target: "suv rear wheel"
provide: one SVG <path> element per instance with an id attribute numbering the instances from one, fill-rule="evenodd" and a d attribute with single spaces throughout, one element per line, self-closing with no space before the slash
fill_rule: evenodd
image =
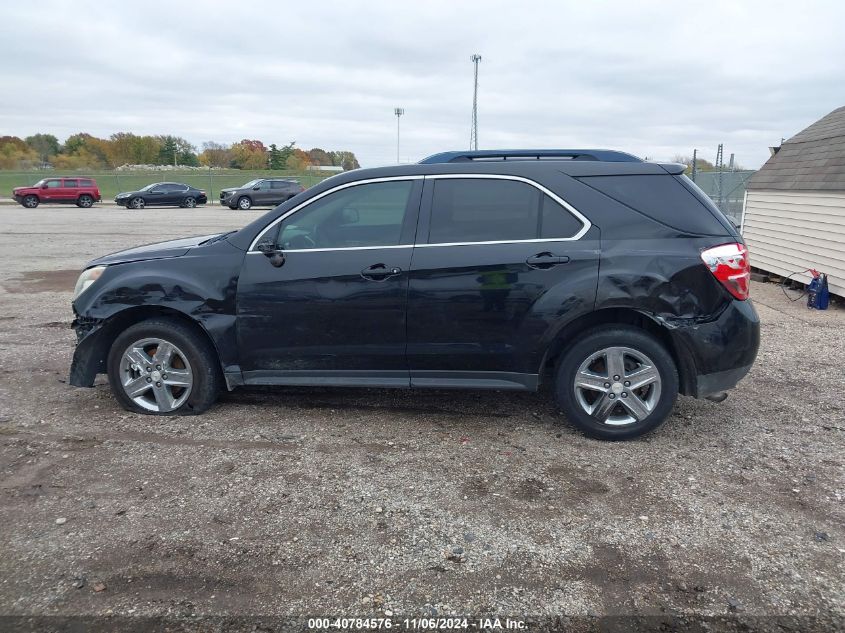
<path id="1" fill-rule="evenodd" d="M 677 369 L 671 355 L 657 339 L 642 330 L 625 326 L 609 326 L 594 329 L 572 346 L 562 357 L 558 366 L 555 383 L 556 401 L 569 421 L 590 437 L 609 440 L 631 439 L 645 434 L 659 427 L 669 415 L 678 395 L 678 378 Z"/>
<path id="2" fill-rule="evenodd" d="M 222 379 L 215 352 L 210 344 L 203 336 L 188 325 L 174 319 L 155 318 L 130 326 L 116 338 L 109 352 L 107 370 L 112 391 L 125 409 L 140 413 L 161 415 L 186 414 L 199 414 L 206 410 L 215 402 L 222 387 Z"/>
<path id="3" fill-rule="evenodd" d="M 37 196 L 33 195 L 28 195 L 23 198 L 22 203 L 24 207 L 29 208 L 36 208 L 39 204 L 39 200 Z"/>
<path id="4" fill-rule="evenodd" d="M 250 198 L 246 196 L 243 196 L 238 199 L 238 207 L 243 210 L 247 210 L 251 208 L 252 202 Z"/>
<path id="5" fill-rule="evenodd" d="M 90 195 L 84 194 L 78 197 L 77 206 L 81 208 L 89 208 L 93 206 L 94 200 Z"/>

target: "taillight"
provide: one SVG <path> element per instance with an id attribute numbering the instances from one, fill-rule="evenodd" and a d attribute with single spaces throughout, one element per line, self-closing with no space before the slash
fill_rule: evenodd
<path id="1" fill-rule="evenodd" d="M 701 254 L 701 259 L 711 272 L 734 297 L 740 300 L 748 299 L 749 293 L 750 267 L 747 248 L 743 245 L 738 243 L 731 243 L 718 246 L 704 250 Z"/>

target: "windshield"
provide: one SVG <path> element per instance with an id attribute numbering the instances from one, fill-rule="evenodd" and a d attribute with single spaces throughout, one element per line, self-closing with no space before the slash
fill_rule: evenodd
<path id="1" fill-rule="evenodd" d="M 264 179 L 255 179 L 245 184 L 242 188 L 249 188 L 254 186 L 262 181 Z"/>
<path id="2" fill-rule="evenodd" d="M 46 179 L 41 179 L 32 186 L 35 187 L 39 187 L 45 183 L 46 181 Z"/>
<path id="3" fill-rule="evenodd" d="M 161 183 L 152 183 L 139 190 L 141 191 L 148 191 Z"/>

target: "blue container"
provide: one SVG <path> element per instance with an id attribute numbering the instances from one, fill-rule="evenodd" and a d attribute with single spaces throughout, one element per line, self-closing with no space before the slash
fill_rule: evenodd
<path id="1" fill-rule="evenodd" d="M 829 291 L 827 278 L 827 274 L 815 274 L 807 289 L 808 296 L 807 299 L 807 307 L 812 309 L 827 310 L 829 303 Z"/>

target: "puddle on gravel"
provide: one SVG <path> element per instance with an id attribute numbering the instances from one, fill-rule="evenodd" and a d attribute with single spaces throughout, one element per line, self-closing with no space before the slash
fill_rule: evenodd
<path id="1" fill-rule="evenodd" d="M 10 293 L 70 292 L 74 289 L 80 271 L 76 269 L 66 270 L 41 271 L 31 271 L 24 273 L 17 278 L 4 283 L 4 288 Z"/>

